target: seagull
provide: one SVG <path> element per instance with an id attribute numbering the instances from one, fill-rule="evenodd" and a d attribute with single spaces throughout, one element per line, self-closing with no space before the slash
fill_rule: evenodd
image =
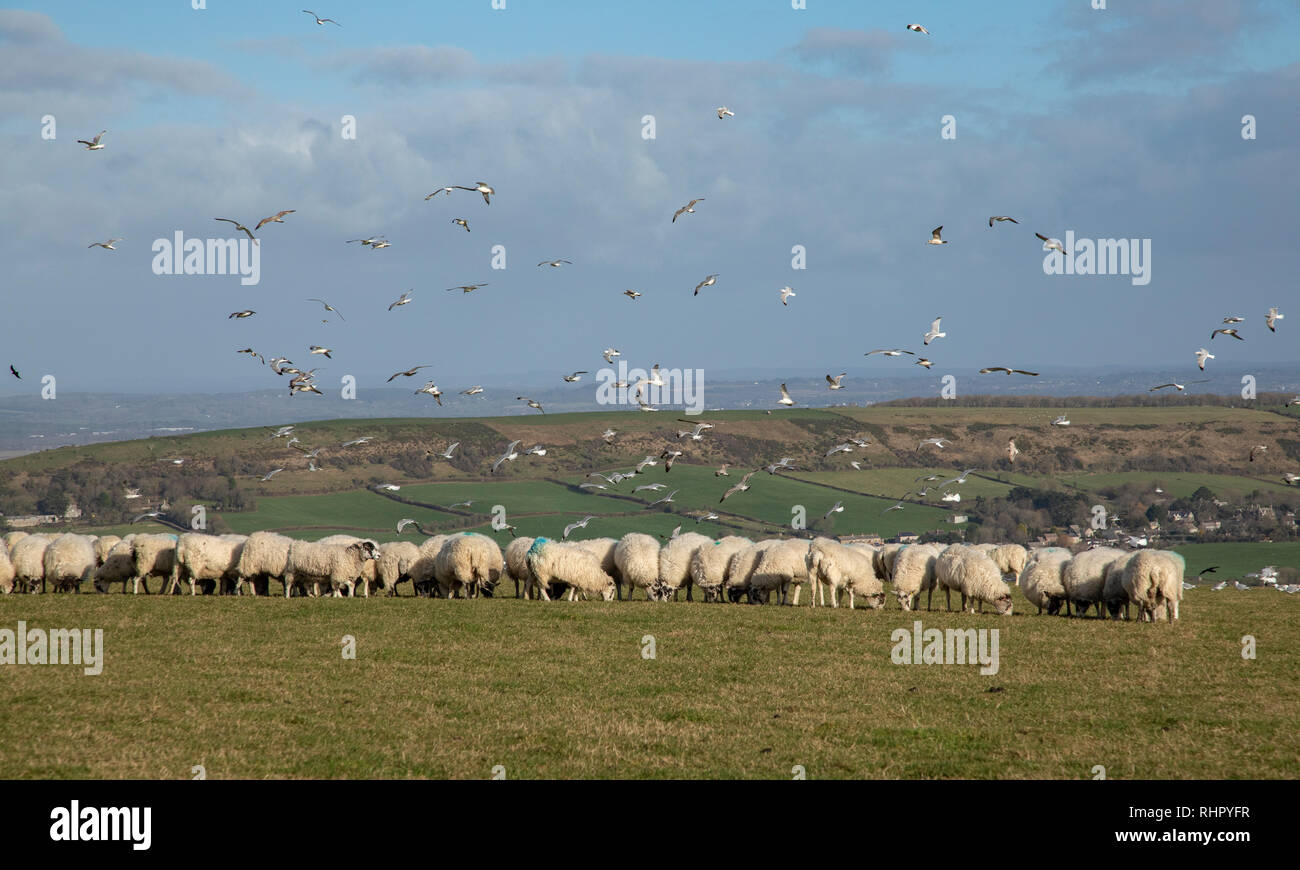
<path id="1" fill-rule="evenodd" d="M 445 459 L 450 461 L 453 457 L 453 454 L 457 447 L 459 447 L 461 442 L 457 441 L 458 442 L 452 442 L 441 454 L 430 454 L 436 457 Z"/>
<path id="2" fill-rule="evenodd" d="M 611 444 L 618 431 L 608 428 L 601 435 L 602 439 L 607 443 L 611 443 Z"/>
<path id="3" fill-rule="evenodd" d="M 794 460 L 789 457 L 784 457 L 777 462 L 777 463 L 767 466 L 765 470 L 770 474 L 774 475 L 778 470 L 794 468 L 793 464 Z"/>
<path id="4" fill-rule="evenodd" d="M 562 376 L 562 380 L 569 383 L 577 382 L 581 379 L 581 375 L 590 373 L 586 371 L 576 371 L 566 376 Z"/>
<path id="5" fill-rule="evenodd" d="M 978 372 L 982 374 L 998 372 L 1004 372 L 1009 376 L 1014 373 L 1030 376 L 1039 376 L 1039 373 L 1025 370 L 1013 369 L 1001 366 L 985 367 Z"/>
<path id="6" fill-rule="evenodd" d="M 709 521 L 719 519 L 719 515 L 710 511 L 705 514 L 698 517 L 696 519 L 697 524 L 704 521 Z"/>
<path id="7" fill-rule="evenodd" d="M 725 492 L 719 502 L 721 503 L 731 496 L 739 492 L 746 491 L 750 488 L 749 481 L 757 471 L 750 471 L 742 477 L 740 481 Z"/>
<path id="8" fill-rule="evenodd" d="M 1295 484 L 1300 481 L 1300 474 L 1297 474 L 1289 472 L 1283 472 L 1283 479 L 1288 485 Z"/>
<path id="9" fill-rule="evenodd" d="M 159 511 L 153 511 L 138 515 L 131 520 L 131 525 L 147 518 L 153 518 L 155 519 L 164 515 Z"/>
<path id="10" fill-rule="evenodd" d="M 1247 591 L 1250 587 L 1238 581 L 1233 581 L 1233 584 L 1236 589 L 1240 591 Z"/>
<path id="11" fill-rule="evenodd" d="M 684 453 L 679 450 L 671 450 L 665 449 L 660 458 L 665 459 L 665 473 L 670 472 L 674 461 Z"/>
<path id="12" fill-rule="evenodd" d="M 606 362 L 612 364 L 614 356 L 615 357 L 621 356 L 621 352 L 615 348 L 609 347 L 602 352 L 602 355 Z"/>
<path id="13" fill-rule="evenodd" d="M 660 504 L 668 504 L 674 502 L 674 497 L 680 490 L 673 490 L 669 495 L 659 499 L 644 506 L 645 510 Z"/>
<path id="14" fill-rule="evenodd" d="M 841 381 L 846 375 L 846 373 L 840 373 L 839 375 L 832 377 L 829 373 L 824 377 L 828 383 L 828 390 L 839 390 L 843 388 Z"/>
<path id="15" fill-rule="evenodd" d="M 376 236 L 351 240 L 347 240 L 346 243 L 360 242 L 364 246 L 377 244 L 385 238 L 381 234 L 380 236 Z"/>
<path id="16" fill-rule="evenodd" d="M 1284 319 L 1284 315 L 1278 313 L 1278 309 L 1275 307 L 1271 307 L 1266 317 L 1266 324 L 1271 332 L 1275 332 L 1275 323 L 1277 320 Z"/>
<path id="17" fill-rule="evenodd" d="M 563 533 L 563 539 L 567 539 L 569 535 L 574 529 L 581 528 L 585 528 L 590 521 L 597 518 L 594 516 L 588 515 L 582 520 L 573 522 L 565 527 Z"/>
<path id="18" fill-rule="evenodd" d="M 366 444 L 373 440 L 373 436 L 364 436 L 347 441 L 340 445 L 342 447 L 357 446 Z"/>
<path id="19" fill-rule="evenodd" d="M 851 461 L 849 465 L 859 472 L 863 470 L 859 461 Z"/>
<path id="20" fill-rule="evenodd" d="M 680 439 L 687 437 L 694 441 L 699 441 L 703 440 L 703 433 L 709 429 L 713 428 L 713 424 L 699 424 L 690 430 L 677 430 L 677 438 Z"/>
<path id="21" fill-rule="evenodd" d="M 547 450 L 544 446 L 540 445 L 534 445 L 525 451 L 524 455 L 535 455 L 544 456 L 547 454 Z"/>
<path id="22" fill-rule="evenodd" d="M 781 397 L 777 403 L 786 406 L 791 406 L 796 403 L 790 396 L 787 390 L 786 384 L 782 383 L 780 387 Z"/>
<path id="23" fill-rule="evenodd" d="M 927 345 L 933 340 L 937 338 L 946 337 L 947 333 L 939 330 L 941 318 L 937 317 L 932 322 L 930 328 L 923 336 L 925 345 Z"/>
<path id="24" fill-rule="evenodd" d="M 430 380 L 414 393 L 418 394 L 426 393 L 432 396 L 440 407 L 442 404 L 441 399 L 442 391 L 437 387 L 435 382 Z"/>
<path id="25" fill-rule="evenodd" d="M 289 425 L 291 426 L 284 426 L 276 429 L 270 437 L 273 439 L 289 436 L 294 430 L 295 426 Z"/>
<path id="26" fill-rule="evenodd" d="M 634 300 L 642 295 L 644 295 L 635 290 L 630 289 L 623 291 L 623 294 Z"/>
<path id="27" fill-rule="evenodd" d="M 886 356 L 893 357 L 899 356 L 903 354 L 915 355 L 914 352 L 900 349 L 877 349 L 863 354 L 868 356 L 876 354 L 882 354 Z"/>
<path id="28" fill-rule="evenodd" d="M 581 488 L 591 490 L 606 490 L 609 488 L 604 484 L 583 483 L 578 486 Z"/>
<path id="29" fill-rule="evenodd" d="M 727 116 L 734 117 L 734 112 L 725 106 L 721 106 L 716 109 L 718 118 L 722 119 Z"/>
<path id="30" fill-rule="evenodd" d="M 280 472 L 284 470 L 282 466 L 281 468 L 277 468 L 270 471 L 265 475 L 261 479 L 261 481 L 269 481 L 273 477 Z"/>
<path id="31" fill-rule="evenodd" d="M 657 459 L 653 456 L 647 456 L 642 460 L 636 464 L 635 469 L 636 473 L 641 473 L 645 467 L 657 466 Z"/>
<path id="32" fill-rule="evenodd" d="M 537 264 L 538 267 L 545 266 L 549 266 L 554 268 L 558 268 L 565 264 L 572 264 L 572 261 L 565 259 L 556 259 L 558 260 L 543 261 Z"/>
<path id="33" fill-rule="evenodd" d="M 1205 349 L 1200 347 L 1196 353 L 1197 363 L 1200 370 L 1204 371 L 1205 367 L 1205 363 L 1207 359 L 1212 359 L 1217 358 Z"/>
<path id="34" fill-rule="evenodd" d="M 927 242 L 927 244 L 936 245 L 947 244 L 947 242 L 941 238 L 942 225 L 932 230 L 931 237 Z"/>
<path id="35" fill-rule="evenodd" d="M 725 463 L 714 471 L 714 477 L 729 476 L 729 463 Z"/>
<path id="36" fill-rule="evenodd" d="M 913 23 L 905 26 L 910 31 L 921 33 L 929 35 L 929 31 L 922 25 Z"/>
<path id="37" fill-rule="evenodd" d="M 503 454 L 496 461 L 492 467 L 492 473 L 495 473 L 504 462 L 515 460 L 518 456 L 517 448 L 521 444 L 521 440 L 514 440 L 508 446 Z"/>
<path id="38" fill-rule="evenodd" d="M 1268 449 L 1266 445 L 1256 445 L 1251 448 L 1248 461 L 1253 462 L 1257 453 L 1264 452 Z"/>
<path id="39" fill-rule="evenodd" d="M 1238 331 L 1234 328 L 1221 328 L 1213 331 L 1211 335 L 1211 340 L 1218 334 L 1224 334 L 1239 340 L 1245 341 L 1238 333 Z"/>
<path id="40" fill-rule="evenodd" d="M 410 303 L 413 290 L 404 291 L 399 299 L 388 306 L 388 310 L 390 311 L 395 307 L 403 306 Z"/>
<path id="41" fill-rule="evenodd" d="M 1060 415 L 1052 421 L 1051 425 L 1064 427 L 1071 425 L 1069 420 L 1065 414 Z"/>
<path id="42" fill-rule="evenodd" d="M 484 392 L 484 387 L 476 385 L 460 392 L 465 395 L 476 395 Z"/>
<path id="43" fill-rule="evenodd" d="M 254 229 L 256 230 L 269 223 L 284 223 L 283 218 L 284 216 L 295 212 L 296 210 L 291 209 L 289 210 L 283 210 L 269 217 L 263 218 L 260 222 L 255 225 Z"/>
<path id="44" fill-rule="evenodd" d="M 843 502 L 837 501 L 834 505 L 822 518 L 824 520 L 830 517 L 832 513 L 844 512 Z"/>
<path id="45" fill-rule="evenodd" d="M 338 310 L 323 300 L 316 298 L 310 298 L 305 301 L 313 301 L 318 302 L 323 305 L 325 310 L 337 314 L 341 320 L 345 320 Z"/>
<path id="46" fill-rule="evenodd" d="M 1021 451 L 1017 448 L 1013 439 L 1009 439 L 1007 446 L 1007 454 L 1010 462 L 1014 463 L 1015 458 Z"/>
<path id="47" fill-rule="evenodd" d="M 399 520 L 396 527 L 396 532 L 401 533 L 404 529 L 404 528 L 410 525 L 416 525 L 417 529 L 420 527 L 418 521 L 412 518 L 404 518 Z"/>
<path id="48" fill-rule="evenodd" d="M 1161 389 L 1172 387 L 1181 392 L 1185 389 L 1185 385 L 1174 382 L 1162 384 L 1149 389 L 1150 393 Z M 1210 382 L 1207 380 L 1200 380 L 1196 381 L 1191 381 L 1188 383 L 1205 383 Z"/>
<path id="49" fill-rule="evenodd" d="M 323 355 L 327 358 L 332 359 L 331 355 L 332 351 L 331 349 L 325 347 L 313 345 L 309 347 L 309 353 L 313 355 Z"/>
<path id="50" fill-rule="evenodd" d="M 431 363 L 424 365 L 420 365 L 407 370 L 396 372 L 385 381 L 391 383 L 396 377 L 401 376 L 411 377 L 415 375 L 417 371 L 427 367 L 431 367 Z"/>
<path id="51" fill-rule="evenodd" d="M 10 372 L 16 379 L 21 379 L 21 375 L 12 364 L 8 367 Z"/>
<path id="52" fill-rule="evenodd" d="M 991 216 L 989 219 L 989 227 L 993 226 L 995 221 L 998 222 L 1002 222 L 1009 221 L 1013 223 L 1019 223 L 1015 218 L 1008 216 Z"/>
<path id="53" fill-rule="evenodd" d="M 1202 570 L 1196 575 L 1198 578 L 1208 573 L 1215 573 L 1220 566 L 1212 566 Z"/>
<path id="54" fill-rule="evenodd" d="M 941 500 L 951 502 L 961 502 L 961 497 L 960 493 L 952 492 L 944 495 Z"/>
<path id="55" fill-rule="evenodd" d="M 372 241 L 370 245 L 373 251 L 383 248 L 390 247 L 391 243 L 383 239 L 377 239 L 379 240 Z"/>
<path id="56" fill-rule="evenodd" d="M 533 408 L 540 411 L 544 414 L 545 413 L 540 403 L 528 397 L 518 396 L 517 400 L 525 401 L 529 407 Z"/>
<path id="57" fill-rule="evenodd" d="M 658 412 L 660 409 L 649 404 L 644 401 L 638 393 L 636 397 L 639 409 L 643 412 Z"/>
<path id="58" fill-rule="evenodd" d="M 240 311 L 234 312 L 228 315 L 228 319 L 244 319 L 257 313 L 253 310 L 247 309 Z"/>
<path id="59" fill-rule="evenodd" d="M 950 439 L 939 437 L 933 437 L 921 441 L 916 449 L 919 451 L 923 446 L 930 445 L 934 446 L 939 449 L 943 449 L 945 443 L 952 443 Z"/>
<path id="60" fill-rule="evenodd" d="M 245 233 L 250 240 L 257 241 L 256 238 L 249 229 L 241 224 L 237 221 L 232 219 L 218 218 L 214 218 L 214 220 L 219 221 L 232 223 L 235 227 L 237 231 L 241 231 Z"/>
<path id="61" fill-rule="evenodd" d="M 378 490 L 382 490 L 391 492 L 395 492 L 400 490 L 402 488 L 398 485 L 388 484 L 380 484 L 375 487 Z"/>
<path id="62" fill-rule="evenodd" d="M 648 491 L 657 492 L 666 488 L 666 484 L 662 483 L 655 483 L 639 486 L 633 489 L 633 494 L 643 491 Z"/>
<path id="63" fill-rule="evenodd" d="M 123 238 L 113 238 L 105 242 L 99 242 L 88 245 L 88 248 L 99 247 L 109 250 L 116 250 L 115 243 L 124 240 Z"/>
<path id="64" fill-rule="evenodd" d="M 1223 318 L 1222 322 L 1229 325 L 1237 323 L 1244 322 L 1244 318 L 1239 316 L 1231 316 Z"/>
<path id="65" fill-rule="evenodd" d="M 77 140 L 78 143 L 86 146 L 86 150 L 101 150 L 106 147 L 104 143 L 101 142 L 102 136 L 108 131 L 104 130 L 97 134 L 91 141 L 83 140 Z"/>
<path id="66" fill-rule="evenodd" d="M 321 18 L 309 10 L 301 10 L 304 12 L 311 15 L 315 19 L 317 24 L 321 26 L 326 22 L 333 23 L 341 27 L 339 23 L 329 18 Z"/>
<path id="67" fill-rule="evenodd" d="M 883 510 L 882 514 L 897 510 L 904 510 L 904 502 L 900 499 L 896 504 Z"/>
<path id="68" fill-rule="evenodd" d="M 926 358 L 919 358 L 914 364 L 927 368 L 927 370 L 931 368 L 934 363 Z"/>
<path id="69" fill-rule="evenodd" d="M 711 274 L 699 283 L 696 286 L 693 295 L 698 295 L 699 292 L 703 287 L 715 285 L 718 274 Z"/>
<path id="70" fill-rule="evenodd" d="M 1050 239 L 1040 233 L 1034 233 L 1038 238 L 1043 241 L 1043 250 L 1055 250 L 1063 254 L 1065 253 L 1060 241 L 1056 239 Z"/>
<path id="71" fill-rule="evenodd" d="M 467 232 L 471 232 L 466 219 L 460 218 L 453 218 L 452 221 L 453 223 L 463 227 Z"/>
<path id="72" fill-rule="evenodd" d="M 788 285 L 778 290 L 783 307 L 784 306 L 788 305 L 788 298 L 797 296 L 797 293 L 791 289 Z"/>
<path id="73" fill-rule="evenodd" d="M 826 452 L 824 458 L 828 458 L 838 453 L 845 453 L 852 452 L 853 448 L 853 445 L 849 443 L 844 443 L 836 445 Z"/>
<path id="74" fill-rule="evenodd" d="M 250 347 L 238 350 L 237 353 L 242 354 L 248 354 L 261 360 L 264 365 L 266 364 L 265 358 L 259 353 Z"/>
<path id="75" fill-rule="evenodd" d="M 437 189 L 425 197 L 425 202 L 439 194 L 444 193 L 450 195 L 455 188 L 450 186 L 446 186 Z"/>
<path id="76" fill-rule="evenodd" d="M 691 214 L 695 214 L 695 210 L 694 207 L 697 203 L 705 200 L 705 198 L 697 198 L 691 200 L 688 204 L 680 208 L 675 212 L 671 222 L 675 222 L 678 217 L 684 213 Z"/>
<path id="77" fill-rule="evenodd" d="M 1212 587 L 1211 588 L 1212 591 L 1220 591 L 1226 588 L 1228 581 L 1224 580 Z"/>
<path id="78" fill-rule="evenodd" d="M 1300 396 L 1296 396 L 1289 400 L 1285 403 L 1284 407 L 1290 407 L 1296 405 L 1300 405 Z"/>
<path id="79" fill-rule="evenodd" d="M 490 205 L 490 196 L 495 194 L 495 190 L 484 182 L 479 181 L 472 187 L 462 186 L 456 185 L 455 188 L 482 193 L 485 203 Z"/>
<path id="80" fill-rule="evenodd" d="M 469 293 L 484 286 L 489 286 L 487 282 L 478 284 L 462 285 L 457 287 L 447 288 L 445 289 L 449 292 L 459 289 L 465 293 Z"/>

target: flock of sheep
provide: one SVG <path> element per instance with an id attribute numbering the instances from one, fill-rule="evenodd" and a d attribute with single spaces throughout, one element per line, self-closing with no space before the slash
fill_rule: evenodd
<path id="1" fill-rule="evenodd" d="M 247 536 L 199 533 L 102 536 L 9 532 L 0 548 L 0 592 L 78 591 L 88 581 L 101 593 L 117 582 L 137 593 L 156 577 L 170 593 L 187 583 L 191 592 L 267 595 L 271 578 L 282 582 L 284 594 L 354 596 L 358 587 L 367 598 L 372 588 L 396 596 L 399 584 L 409 581 L 416 595 L 449 598 L 491 596 L 503 577 L 514 582 L 516 597 L 631 599 L 638 589 L 647 600 L 674 601 L 684 586 L 688 601 L 697 589 L 706 602 L 797 603 L 806 584 L 812 604 L 838 607 L 846 591 L 850 609 L 861 599 L 869 609 L 884 609 L 888 582 L 903 611 L 919 608 L 922 592 L 930 610 L 935 589 L 943 591 L 948 610 L 955 591 L 965 612 L 988 604 L 995 614 L 1012 613 L 1011 581 L 1040 612 L 1084 615 L 1095 606 L 1097 616 L 1128 617 L 1131 604 L 1144 621 L 1177 620 L 1185 567 L 1182 557 L 1171 551 L 1097 548 L 1078 553 L 1057 546 L 1030 551 L 1019 545 L 970 545 L 841 543 L 828 538 L 751 540 L 733 535 L 715 540 L 696 533 L 680 534 L 663 545 L 652 535 L 638 533 L 573 542 L 516 536 L 504 551 L 487 535 L 467 532 L 383 544 L 342 534 L 307 542 L 264 531 Z"/>

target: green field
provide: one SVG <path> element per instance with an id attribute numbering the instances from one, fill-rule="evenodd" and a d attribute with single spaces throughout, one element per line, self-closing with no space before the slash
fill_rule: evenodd
<path id="1" fill-rule="evenodd" d="M 1300 771 L 1293 730 L 1300 712 L 1300 598 L 1269 592 L 1231 594 L 1188 591 L 1181 623 L 1153 625 L 1031 615 L 995 616 L 637 602 L 525 602 L 512 599 L 278 599 L 44 595 L 0 597 L 0 627 L 102 627 L 106 654 L 102 675 L 86 677 L 77 666 L 0 668 L 7 702 L 0 709 L 0 778 L 190 778 L 193 765 L 204 765 L 208 778 L 487 778 L 501 764 L 508 778 L 790 778 L 797 764 L 812 778 L 1091 778 L 1094 765 L 1105 765 L 1107 778 L 1296 778 Z M 968 665 L 893 665 L 891 632 L 911 628 L 916 617 L 928 628 L 999 628 L 999 672 L 985 677 Z M 1258 641 L 1258 658 L 1243 661 L 1240 638 L 1248 633 Z M 356 638 L 357 659 L 341 659 L 342 636 Z M 646 635 L 654 637 L 656 658 L 641 657 Z"/>
<path id="2" fill-rule="evenodd" d="M 1212 543 L 1179 545 L 1172 548 L 1187 560 L 1187 580 L 1192 580 L 1197 573 L 1207 567 L 1218 566 L 1216 574 L 1206 576 L 1206 580 L 1213 582 L 1224 579 L 1240 578 L 1249 573 L 1257 573 L 1265 566 L 1300 568 L 1300 542 L 1284 542 L 1280 543 Z"/>

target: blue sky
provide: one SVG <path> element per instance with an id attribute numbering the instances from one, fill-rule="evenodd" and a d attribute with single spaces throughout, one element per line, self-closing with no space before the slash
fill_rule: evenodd
<path id="1" fill-rule="evenodd" d="M 1244 315 L 1244 342 L 1222 350 L 1224 361 L 1296 362 L 1300 306 L 1270 335 L 1262 315 L 1294 302 L 1300 19 L 1295 4 L 1265 0 L 1153 0 L 1093 10 L 1088 2 L 809 2 L 803 11 L 785 2 L 506 2 L 378 2 L 359 7 L 212 0 L 203 11 L 182 3 L 60 3 L 0 11 L 0 133 L 10 159 L 0 166 L 0 206 L 24 217 L 0 242 L 7 269 L 0 353 L 26 373 L 57 373 L 63 390 L 241 390 L 283 385 L 236 349 L 247 346 L 305 364 L 308 344 L 334 347 L 322 379 L 353 373 L 363 387 L 419 363 L 449 392 L 477 383 L 528 384 L 603 365 L 598 352 L 611 344 L 631 363 L 721 371 L 894 373 L 911 363 L 862 356 L 874 347 L 908 347 L 936 360 L 930 378 L 994 364 L 1188 366 L 1226 314 Z M 155 277 L 150 246 L 155 238 L 227 236 L 216 215 L 252 222 L 287 207 L 298 211 L 263 231 L 261 284 L 220 276 Z M 1082 237 L 1151 239 L 1152 282 L 1134 287 L 1126 276 L 1046 276 L 1036 230 L 1060 238 L 1069 230 Z M 423 200 L 435 187 L 481 180 L 498 189 L 490 207 L 468 192 Z M 349 319 L 324 324 L 307 296 L 325 297 Z M 372 253 L 344 240 L 383 232 L 394 246 Z M 937 314 L 949 336 L 924 349 L 919 336 Z M 74 141 L 108 128 L 107 149 L 86 153 Z M 703 196 L 696 214 L 670 223 L 675 208 Z M 1242 115 L 1257 117 L 1258 139 L 1241 139 Z M 506 246 L 508 269 L 490 268 L 492 246 Z M 339 136 L 342 116 L 357 117 L 357 139 Z M 791 269 L 792 246 L 807 247 L 807 269 Z M 484 280 L 489 285 L 469 296 L 443 288 Z M 956 117 L 956 139 L 940 138 L 942 115 Z M 113 252 L 85 246 L 118 235 L 126 238 Z M 57 138 L 41 139 L 41 118 L 56 117 Z M 656 116 L 656 139 L 641 138 L 643 115 Z M 415 301 L 390 313 L 386 306 L 410 288 Z M 556 256 L 575 261 L 561 270 L 533 266 Z M 719 282 L 692 297 L 694 284 L 715 272 Z M 782 308 L 776 290 L 787 284 L 799 294 Z M 316 26 L 302 6 L 343 24 Z M 923 244 L 938 223 L 949 245 Z M 987 228 L 990 213 L 1022 220 Z M 226 315 L 247 307 L 259 314 L 231 322 Z M 0 393 L 37 389 L 10 379 Z M 713 110 L 724 103 L 737 114 L 720 122 Z"/>

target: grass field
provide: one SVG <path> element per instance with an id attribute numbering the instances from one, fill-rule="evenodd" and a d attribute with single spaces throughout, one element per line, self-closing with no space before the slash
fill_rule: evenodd
<path id="1" fill-rule="evenodd" d="M 1278 568 L 1287 567 L 1300 567 L 1300 542 L 1283 542 L 1279 543 L 1213 543 L 1180 545 L 1172 548 L 1184 556 L 1187 562 L 1187 574 L 1189 581 L 1202 569 L 1217 565 L 1219 569 L 1215 575 L 1207 575 L 1206 579 L 1212 581 L 1242 577 L 1248 573 L 1258 573 L 1263 566 L 1272 565 Z"/>
<path id="2" fill-rule="evenodd" d="M 508 778 L 788 778 L 797 764 L 812 778 L 1091 778 L 1093 765 L 1105 765 L 1107 778 L 1293 778 L 1300 775 L 1294 729 L 1300 710 L 1300 599 L 1269 591 L 1230 594 L 1188 591 L 1181 623 L 1152 625 L 1028 615 L 1009 616 L 630 602 L 539 603 L 502 599 L 277 599 L 46 595 L 0 597 L 0 627 L 103 627 L 106 652 L 102 675 L 86 677 L 77 666 L 0 668 L 7 703 L 0 707 L 0 778 L 190 778 L 192 765 L 204 764 L 209 778 L 487 777 L 502 764 Z M 911 628 L 915 617 L 927 628 L 972 627 L 999 629 L 999 672 L 985 677 L 968 665 L 894 665 L 891 632 Z M 357 660 L 342 660 L 342 636 L 356 638 Z M 1241 637 L 1257 638 L 1257 659 L 1243 660 Z M 656 658 L 642 658 L 644 636 L 653 636 Z"/>

